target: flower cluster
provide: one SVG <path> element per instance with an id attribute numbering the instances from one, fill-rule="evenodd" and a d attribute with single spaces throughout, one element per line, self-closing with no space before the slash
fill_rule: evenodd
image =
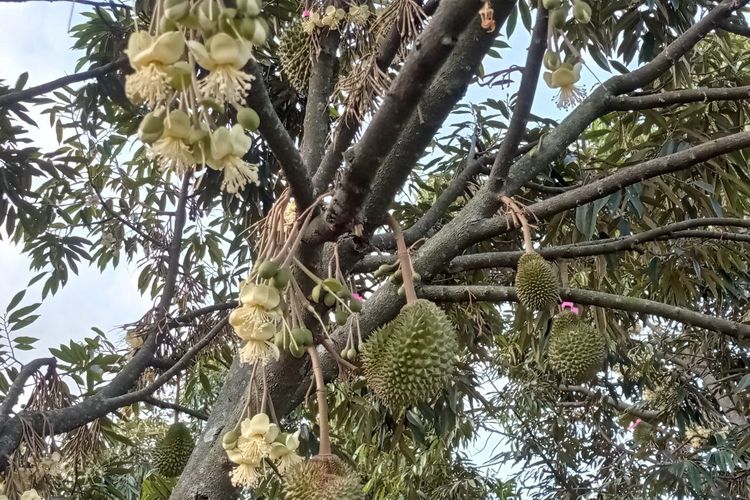
<path id="1" fill-rule="evenodd" d="M 305 33 L 312 35 L 318 29 L 325 28 L 329 30 L 333 30 L 340 29 L 347 21 L 355 26 L 360 27 L 365 26 L 373 14 L 368 5 L 364 4 L 362 5 L 351 5 L 347 11 L 341 8 L 330 5 L 326 7 L 325 11 L 320 12 L 314 11 L 304 11 L 303 16 L 302 27 Z"/>
<path id="2" fill-rule="evenodd" d="M 232 431 L 225 434 L 223 438 L 223 446 L 227 453 L 228 457 L 235 465 L 231 474 L 231 481 L 236 486 L 253 487 L 264 472 L 263 461 L 272 460 L 278 471 L 282 474 L 303 460 L 296 452 L 299 445 L 298 432 L 293 434 L 281 433 L 278 426 L 270 422 L 269 417 L 264 413 L 260 413 L 250 418 L 244 419 L 240 424 L 240 432 Z"/>
<path id="3" fill-rule="evenodd" d="M 241 107 L 255 77 L 244 70 L 251 58 L 253 48 L 265 44 L 269 27 L 260 16 L 261 9 L 259 0 L 239 0 L 236 8 L 227 8 L 217 0 L 170 0 L 156 15 L 149 30 L 140 30 L 131 34 L 126 52 L 134 72 L 126 77 L 126 93 L 131 102 L 148 105 L 151 110 L 143 119 L 138 130 L 138 137 L 151 147 L 150 152 L 163 168 L 181 175 L 200 165 L 223 172 L 222 189 L 231 194 L 238 194 L 250 183 L 259 184 L 258 168 L 244 160 L 253 142 L 244 130 L 256 131 L 260 119 L 253 109 Z M 233 127 L 224 113 L 228 105 L 236 110 Z"/>
<path id="4" fill-rule="evenodd" d="M 41 496 L 36 489 L 32 489 L 24 491 L 20 496 L 18 500 L 45 500 Z M 5 494 L 0 494 L 0 500 L 8 500 L 8 496 L 4 495 Z"/>
<path id="5" fill-rule="evenodd" d="M 261 284 L 247 283 L 240 289 L 240 300 L 241 306 L 230 313 L 229 322 L 235 332 L 245 343 L 240 352 L 240 360 L 245 363 L 253 363 L 258 362 L 267 363 L 278 360 L 280 353 L 278 348 L 272 341 L 276 333 L 276 320 L 279 316 L 280 295 L 276 288 Z"/>

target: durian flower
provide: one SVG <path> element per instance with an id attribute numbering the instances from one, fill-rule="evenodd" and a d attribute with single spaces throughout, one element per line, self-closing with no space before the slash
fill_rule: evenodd
<path id="1" fill-rule="evenodd" d="M 162 168 L 172 170 L 179 175 L 181 175 L 190 170 L 196 162 L 190 146 L 191 136 L 193 132 L 190 122 L 189 116 L 183 110 L 172 110 L 164 121 L 164 131 L 159 139 L 152 144 L 152 152 L 162 160 L 161 164 Z"/>
<path id="2" fill-rule="evenodd" d="M 257 464 L 241 463 L 235 465 L 231 472 L 230 478 L 232 485 L 241 487 L 251 488 L 256 485 L 258 480 L 262 475 L 260 467 L 262 463 L 261 461 Z"/>
<path id="3" fill-rule="evenodd" d="M 278 361 L 280 354 L 278 347 L 272 341 L 276 331 L 276 327 L 274 323 L 266 323 L 256 330 L 250 331 L 246 330 L 242 333 L 246 336 L 246 342 L 240 351 L 240 361 L 244 363 L 253 363 L 260 362 L 266 364 L 274 361 Z M 243 337 L 238 331 L 238 336 Z"/>
<path id="4" fill-rule="evenodd" d="M 126 52 L 131 66 L 135 69 L 134 73 L 126 77 L 125 89 L 127 97 L 134 102 L 145 102 L 152 108 L 156 107 L 158 103 L 162 102 L 168 97 L 172 90 L 170 84 L 171 76 L 169 70 L 169 66 L 175 63 L 183 56 L 185 41 L 181 32 L 177 31 L 165 33 L 154 39 L 150 34 L 144 31 L 137 31 L 130 35 Z"/>
<path id="5" fill-rule="evenodd" d="M 270 423 L 269 417 L 264 413 L 259 413 L 251 418 L 247 418 L 242 421 L 240 425 L 240 435 L 238 438 L 236 446 L 228 456 L 235 463 L 240 464 L 259 465 L 263 458 L 270 455 L 271 449 L 271 443 L 275 440 L 279 433 L 279 428 L 274 424 Z"/>
<path id="6" fill-rule="evenodd" d="M 287 231 L 291 231 L 296 221 L 297 217 L 297 209 L 295 200 L 290 200 L 287 204 L 284 211 L 283 217 L 284 223 L 284 227 Z"/>
<path id="7" fill-rule="evenodd" d="M 251 57 L 251 46 L 247 41 L 235 39 L 225 33 L 221 32 L 208 39 L 206 46 L 196 41 L 189 41 L 188 46 L 199 65 L 208 70 L 209 74 L 199 82 L 199 88 L 204 97 L 213 99 L 223 102 L 241 104 L 255 77 L 248 74 L 242 70 Z"/>
<path id="8" fill-rule="evenodd" d="M 297 464 L 303 461 L 302 457 L 295 452 L 300 445 L 298 437 L 299 431 L 292 434 L 280 434 L 275 442 L 271 444 L 270 457 L 276 461 L 278 470 L 282 474 Z"/>
<path id="9" fill-rule="evenodd" d="M 326 26 L 330 30 L 337 29 L 338 26 L 341 20 L 345 17 L 346 13 L 343 9 L 337 9 L 334 5 L 329 5 L 326 9 L 325 13 L 320 22 L 322 26 Z"/>
<path id="10" fill-rule="evenodd" d="M 20 500 L 43 500 L 43 499 L 39 494 L 36 489 L 29 489 L 31 490 L 24 491 L 20 497 Z"/>
<path id="11" fill-rule="evenodd" d="M 320 14 L 314 11 L 310 11 L 312 12 L 308 12 L 308 16 L 304 17 L 301 23 L 304 32 L 308 34 L 308 35 L 312 35 L 316 29 L 323 26 Z"/>
<path id="12" fill-rule="evenodd" d="M 558 97 L 558 107 L 566 109 L 578 104 L 585 96 L 585 92 L 575 85 L 580 79 L 581 64 L 579 63 L 572 65 L 565 63 L 553 72 L 545 72 L 543 76 L 546 83 L 550 88 L 555 89 L 559 88 L 560 90 Z"/>
<path id="13" fill-rule="evenodd" d="M 242 125 L 235 124 L 231 130 L 222 127 L 212 132 L 210 140 L 210 156 L 207 162 L 208 166 L 216 171 L 223 170 L 223 179 L 221 188 L 231 194 L 238 194 L 249 182 L 259 185 L 258 170 L 256 165 L 249 164 L 242 158 L 249 149 L 252 143 L 251 137 L 245 135 Z"/>
<path id="14" fill-rule="evenodd" d="M 364 26 L 367 22 L 371 14 L 371 12 L 368 5 L 363 4 L 361 5 L 351 5 L 348 12 L 348 19 L 353 25 L 358 26 Z"/>

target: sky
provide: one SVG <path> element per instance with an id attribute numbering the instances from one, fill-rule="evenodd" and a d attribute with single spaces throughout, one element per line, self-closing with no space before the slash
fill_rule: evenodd
<path id="1" fill-rule="evenodd" d="M 140 296 L 136 284 L 138 273 L 134 265 L 121 264 L 117 269 L 110 269 L 101 274 L 97 268 L 81 266 L 79 275 L 71 277 L 70 282 L 55 295 L 47 298 L 37 312 L 41 317 L 24 331 L 24 335 L 40 338 L 35 350 L 22 353 L 22 360 L 48 355 L 47 348 L 56 346 L 60 343 L 92 335 L 91 327 L 97 327 L 110 334 L 110 340 L 120 341 L 123 335 L 118 325 L 137 320 L 152 303 L 148 298 Z M 12 84 L 22 72 L 29 71 L 28 86 L 37 85 L 73 72 L 78 55 L 69 48 L 72 42 L 67 33 L 73 8 L 72 25 L 80 21 L 76 13 L 88 8 L 69 3 L 29 2 L 25 3 L 0 3 L 0 46 L 7 49 L 0 52 L 0 78 Z M 4 310 L 6 304 L 36 273 L 29 270 L 29 260 L 19 249 L 6 241 L 0 241 L 0 311 Z M 520 23 L 509 43 L 513 49 L 502 50 L 503 60 L 490 63 L 487 72 L 525 63 L 528 34 Z M 553 101 L 556 93 L 540 83 L 533 110 L 534 114 L 559 119 L 566 113 L 557 109 Z M 38 146 L 49 151 L 57 146 L 55 135 L 47 119 L 31 112 L 39 125 L 30 135 Z M 488 97 L 504 100 L 517 88 L 513 85 L 506 88 L 475 88 L 469 91 L 464 101 L 479 103 Z M 495 436 L 479 436 L 475 447 L 466 450 L 478 465 L 492 454 L 494 444 L 486 445 L 488 439 L 496 440 Z M 40 301 L 42 281 L 27 292 L 23 304 Z M 584 74 L 583 83 L 590 89 L 595 79 L 589 74 Z M 496 471 L 506 477 L 512 472 L 509 468 Z"/>

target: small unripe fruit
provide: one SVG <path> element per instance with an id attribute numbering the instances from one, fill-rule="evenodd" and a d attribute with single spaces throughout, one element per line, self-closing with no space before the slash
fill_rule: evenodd
<path id="1" fill-rule="evenodd" d="M 336 302 L 336 298 L 335 294 L 327 293 L 324 298 L 324 304 L 328 307 L 332 307 Z"/>
<path id="2" fill-rule="evenodd" d="M 543 4 L 544 8 L 550 10 L 558 8 L 562 4 L 562 0 L 543 0 Z"/>
<path id="3" fill-rule="evenodd" d="M 263 279 L 270 279 L 274 277 L 280 269 L 280 265 L 276 262 L 272 260 L 269 260 L 262 263 L 259 267 L 258 272 L 259 276 Z"/>
<path id="4" fill-rule="evenodd" d="M 232 430 L 224 434 L 222 438 L 222 445 L 225 450 L 234 449 L 236 446 L 239 435 L 236 431 Z"/>
<path id="5" fill-rule="evenodd" d="M 348 361 L 353 361 L 356 359 L 357 355 L 358 354 L 356 349 L 352 347 L 346 351 L 346 355 L 345 359 L 350 360 Z"/>
<path id="6" fill-rule="evenodd" d="M 291 334 L 294 339 L 296 343 L 302 346 L 309 346 L 313 345 L 313 337 L 312 333 L 309 329 L 305 328 L 296 328 L 291 330 Z"/>
<path id="7" fill-rule="evenodd" d="M 546 68 L 551 71 L 556 70 L 560 66 L 561 62 L 559 54 L 553 51 L 547 51 L 544 56 L 543 63 Z"/>
<path id="8" fill-rule="evenodd" d="M 252 40 L 255 34 L 256 28 L 256 24 L 254 19 L 243 18 L 239 25 L 239 31 L 243 38 L 248 40 Z"/>
<path id="9" fill-rule="evenodd" d="M 287 267 L 281 267 L 273 278 L 273 282 L 275 287 L 279 289 L 284 289 L 288 284 L 291 278 L 291 270 Z"/>
<path id="10" fill-rule="evenodd" d="M 304 356 L 305 352 L 305 348 L 304 346 L 291 344 L 289 347 L 289 351 L 292 356 L 296 358 L 300 358 Z"/>
<path id="11" fill-rule="evenodd" d="M 149 112 L 142 120 L 138 129 L 138 136 L 141 141 L 147 144 L 151 144 L 160 138 L 164 130 L 164 116 L 158 116 L 153 112 Z"/>
<path id="12" fill-rule="evenodd" d="M 555 29 L 563 29 L 566 23 L 568 14 L 568 5 L 561 7 L 557 8 L 551 11 L 549 15 L 549 19 Z"/>
<path id="13" fill-rule="evenodd" d="M 352 298 L 350 302 L 349 301 L 349 306 L 351 310 L 353 313 L 357 313 L 361 311 L 362 309 L 362 302 L 356 299 Z"/>
<path id="14" fill-rule="evenodd" d="M 247 107 L 241 107 L 237 113 L 237 121 L 246 129 L 250 131 L 256 131 L 260 124 L 260 119 L 256 111 L 251 108 Z"/>
<path id="15" fill-rule="evenodd" d="M 164 4 L 164 17 L 172 21 L 178 21 L 185 17 L 189 13 L 190 7 L 189 1 L 185 0 L 166 0 Z"/>
<path id="16" fill-rule="evenodd" d="M 338 309 L 335 313 L 335 317 L 336 323 L 339 325 L 345 325 L 348 319 L 348 314 L 342 309 Z"/>

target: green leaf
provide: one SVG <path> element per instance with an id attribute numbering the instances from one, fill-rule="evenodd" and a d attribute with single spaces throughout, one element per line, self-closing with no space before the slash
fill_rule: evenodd
<path id="1" fill-rule="evenodd" d="M 19 90 L 23 89 L 28 81 L 29 76 L 29 72 L 24 72 L 19 75 L 19 76 L 15 84 L 15 90 Z"/>
<path id="2" fill-rule="evenodd" d="M 23 317 L 35 311 L 42 303 L 36 303 L 21 308 L 13 312 L 8 318 L 8 323 L 13 323 L 19 321 Z"/>
<path id="3" fill-rule="evenodd" d="M 750 373 L 748 373 L 743 376 L 741 380 L 737 383 L 737 385 L 734 390 L 734 392 L 740 392 L 750 387 Z"/>
<path id="4" fill-rule="evenodd" d="M 13 297 L 6 308 L 6 312 L 10 312 L 13 308 L 17 306 L 23 298 L 25 296 L 26 290 L 22 290 L 13 296 Z"/>

